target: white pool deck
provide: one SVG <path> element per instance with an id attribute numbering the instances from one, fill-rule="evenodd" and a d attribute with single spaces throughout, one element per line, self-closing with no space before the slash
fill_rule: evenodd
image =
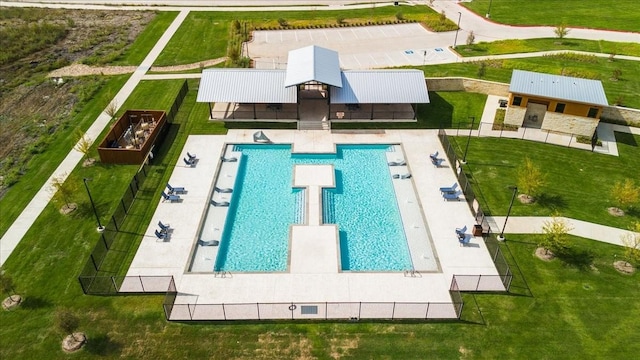
<path id="1" fill-rule="evenodd" d="M 288 271 L 281 273 L 235 273 L 215 276 L 212 271 L 218 246 L 197 246 L 201 220 L 210 206 L 211 197 L 228 202 L 234 194 L 211 193 L 213 186 L 233 189 L 238 162 L 220 162 L 221 156 L 230 157 L 228 144 L 253 143 L 253 130 L 231 130 L 225 135 L 193 135 L 188 138 L 182 153 L 197 153 L 198 161 L 195 167 L 186 167 L 180 158 L 169 180 L 172 186 L 185 187 L 187 191 L 178 203 L 160 201 L 129 270 L 127 276 L 173 276 L 178 292 L 177 304 L 231 304 L 341 302 L 390 302 L 451 303 L 450 288 L 453 275 L 499 275 L 481 237 L 470 236 L 475 220 L 465 201 L 443 201 L 438 188 L 456 183 L 454 171 L 446 160 L 440 168 L 432 166 L 428 155 L 436 150 L 444 154 L 437 136 L 437 130 L 391 130 L 368 132 L 265 130 L 265 134 L 276 144 L 293 144 L 293 152 L 310 153 L 335 152 L 335 144 L 401 144 L 403 152 L 390 154 L 403 154 L 407 165 L 390 167 L 391 173 L 412 174 L 411 179 L 393 179 L 394 187 L 417 274 L 395 273 L 362 273 L 340 272 L 336 225 L 321 225 L 321 187 L 334 181 L 331 171 L 322 166 L 303 166 L 296 169 L 291 181 L 307 187 L 307 217 L 305 225 L 292 226 Z M 158 221 L 169 223 L 172 229 L 167 241 L 158 240 L 154 234 Z M 468 226 L 469 245 L 461 246 L 457 240 L 454 228 Z M 438 268 L 434 271 L 420 271 L 422 261 L 437 260 Z M 218 222 L 226 216 L 227 207 L 213 207 Z M 198 251 L 192 264 L 192 252 L 197 247 Z M 127 280 L 120 291 L 127 291 Z M 218 234 L 203 235 L 214 239 Z M 494 290 L 504 290 L 496 283 Z M 434 255 L 438 259 L 424 259 Z M 433 245 L 427 240 L 430 234 Z"/>

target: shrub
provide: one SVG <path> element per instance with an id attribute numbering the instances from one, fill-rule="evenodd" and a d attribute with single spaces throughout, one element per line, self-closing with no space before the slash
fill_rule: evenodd
<path id="1" fill-rule="evenodd" d="M 283 18 L 280 18 L 277 20 L 280 26 L 282 27 L 286 27 L 288 24 L 287 20 Z"/>
<path id="2" fill-rule="evenodd" d="M 554 33 L 555 33 L 558 39 L 563 39 L 569 32 L 569 30 L 565 24 L 560 24 L 554 29 Z"/>
<path id="3" fill-rule="evenodd" d="M 517 171 L 517 181 L 519 189 L 525 194 L 534 197 L 539 194 L 540 190 L 546 184 L 546 176 L 542 172 L 539 167 L 532 162 L 529 157 L 525 157 L 523 163 Z"/>
<path id="4" fill-rule="evenodd" d="M 560 254 L 569 248 L 567 233 L 573 229 L 558 213 L 553 213 L 551 221 L 545 221 L 542 228 L 543 235 L 539 244 L 539 246 L 544 248 L 547 252 L 550 251 L 556 254 Z"/>
<path id="5" fill-rule="evenodd" d="M 630 232 L 622 236 L 622 241 L 625 246 L 624 251 L 625 257 L 627 261 L 636 264 L 640 264 L 640 221 L 636 221 L 630 228 Z"/>
<path id="6" fill-rule="evenodd" d="M 633 207 L 640 199 L 640 188 L 636 186 L 634 181 L 630 179 L 627 179 L 623 182 L 619 181 L 615 182 L 611 190 L 611 196 L 614 203 L 619 207 L 623 209 L 629 209 Z"/>
<path id="7" fill-rule="evenodd" d="M 404 20 L 404 16 L 402 11 L 398 11 L 395 15 L 396 19 L 399 20 Z"/>

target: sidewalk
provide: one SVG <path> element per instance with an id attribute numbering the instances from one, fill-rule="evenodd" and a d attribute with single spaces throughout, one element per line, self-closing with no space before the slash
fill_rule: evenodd
<path id="1" fill-rule="evenodd" d="M 640 234 L 621 229 L 587 222 L 570 218 L 562 217 L 559 218 L 565 220 L 572 229 L 569 234 L 585 238 L 604 242 L 615 245 L 624 246 L 623 237 L 629 234 L 635 234 L 640 236 Z M 504 232 L 508 234 L 539 234 L 543 233 L 542 228 L 545 222 L 551 221 L 552 217 L 518 217 L 510 216 Z M 505 222 L 505 217 L 486 217 L 493 233 L 501 233 Z"/>
<path id="2" fill-rule="evenodd" d="M 83 157 L 83 153 L 76 151 L 74 147 L 18 217 L 0 240 L 0 266 L 4 263 L 44 209 L 51 199 L 54 193 L 50 190 L 53 178 L 65 180 L 77 165 Z M 134 73 L 112 100 L 119 108 L 131 94 L 166 45 L 185 19 L 189 11 L 182 11 L 168 28 Z M 86 135 L 93 142 L 108 125 L 111 118 L 103 111 L 87 131 Z"/>

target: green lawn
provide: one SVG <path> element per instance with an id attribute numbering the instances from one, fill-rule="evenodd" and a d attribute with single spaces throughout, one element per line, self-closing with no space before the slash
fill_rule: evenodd
<path id="1" fill-rule="evenodd" d="M 547 176 L 547 185 L 542 189 L 543 194 L 535 204 L 527 205 L 515 201 L 511 214 L 518 216 L 549 216 L 556 210 L 565 216 L 600 224 L 623 228 L 627 228 L 635 221 L 640 221 L 640 214 L 637 210 L 624 217 L 614 217 L 608 214 L 607 208 L 616 205 L 612 203 L 610 192 L 614 182 L 636 177 L 632 173 L 632 169 L 640 168 L 640 136 L 623 133 L 615 133 L 618 144 L 619 157 L 594 153 L 587 151 L 537 143 L 524 140 L 492 138 L 471 138 L 465 171 L 473 183 L 483 209 L 491 215 L 506 215 L 512 193 L 507 187 L 517 183 L 517 170 L 525 157 L 529 157 Z M 466 138 L 456 138 L 461 149 L 467 140 Z"/>
<path id="2" fill-rule="evenodd" d="M 500 23 L 518 25 L 544 25 L 555 26 L 561 24 L 566 24 L 571 27 L 578 27 L 630 31 L 639 32 L 640 14 L 637 1 L 629 0 L 612 2 L 608 0 L 564 0 L 560 2 L 556 0 L 475 0 L 461 4 L 475 12 L 480 16 L 484 17 L 491 6 L 490 12 L 492 20 Z"/>
<path id="3" fill-rule="evenodd" d="M 169 26 L 177 16 L 178 12 L 158 11 L 152 21 L 147 25 L 142 33 L 138 35 L 134 43 L 129 46 L 121 56 L 109 65 L 140 65 L 144 59 Z"/>
<path id="4" fill-rule="evenodd" d="M 488 80 L 509 83 L 513 69 L 519 69 L 524 70 L 594 79 L 602 81 L 609 104 L 620 103 L 631 108 L 640 108 L 640 98 L 636 95 L 640 93 L 640 62 L 615 59 L 612 63 L 605 58 L 598 58 L 590 56 L 555 55 L 535 58 L 511 59 L 486 61 L 486 73 L 482 78 Z M 475 62 L 469 63 L 461 63 L 423 66 L 418 68 L 423 70 L 426 77 L 461 76 L 465 77 L 478 78 L 478 71 L 481 63 Z M 611 80 L 615 69 L 620 69 L 622 74 L 617 81 Z"/>
<path id="5" fill-rule="evenodd" d="M 396 14 L 401 12 L 404 19 L 421 21 L 440 16 L 431 9 L 425 6 L 386 6 L 362 9 L 327 11 L 275 11 L 253 12 L 191 12 L 155 62 L 154 66 L 162 66 L 195 63 L 206 60 L 222 57 L 226 55 L 230 22 L 234 20 L 249 22 L 253 27 L 268 28 L 279 28 L 279 19 L 285 20 L 290 27 L 313 25 L 318 27 L 327 24 L 336 24 L 339 17 L 343 18 L 346 24 L 364 24 L 370 21 L 391 21 L 396 20 Z M 447 20 L 447 25 L 456 25 Z"/>
<path id="6" fill-rule="evenodd" d="M 456 49 L 461 56 L 465 57 L 521 53 L 536 52 L 552 50 L 569 50 L 620 55 L 635 56 L 640 56 L 640 43 L 627 43 L 598 40 L 566 39 L 560 40 L 556 38 L 542 38 L 540 39 L 518 39 L 502 40 L 491 42 L 483 42 L 471 45 L 459 45 Z"/>

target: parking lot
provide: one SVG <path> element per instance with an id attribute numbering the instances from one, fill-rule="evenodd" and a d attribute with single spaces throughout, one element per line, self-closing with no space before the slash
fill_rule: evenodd
<path id="1" fill-rule="evenodd" d="M 456 62 L 456 57 L 448 48 L 453 42 L 455 32 L 439 33 L 429 32 L 418 23 L 407 24 L 321 29 L 287 30 L 259 31 L 254 32 L 254 38 L 247 46 L 248 55 L 255 60 L 256 68 L 284 68 L 286 64 L 288 51 L 311 45 L 317 45 L 337 51 L 340 57 L 340 64 L 343 69 L 361 69 Z"/>

